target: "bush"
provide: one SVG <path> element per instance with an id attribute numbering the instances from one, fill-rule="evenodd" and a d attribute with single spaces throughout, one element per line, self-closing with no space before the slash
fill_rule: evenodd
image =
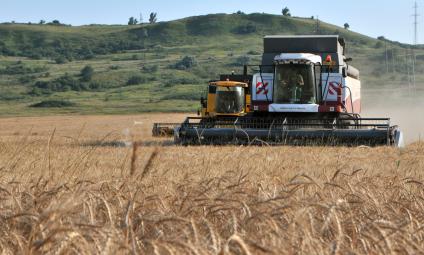
<path id="1" fill-rule="evenodd" d="M 142 84 L 148 81 L 147 80 L 145 77 L 139 75 L 135 75 L 131 77 L 130 77 L 127 82 L 127 85 L 135 85 Z"/>
<path id="2" fill-rule="evenodd" d="M 32 75 L 23 75 L 25 76 L 21 76 L 19 79 L 19 82 L 23 84 L 30 83 L 30 82 L 34 82 L 34 81 L 36 78 L 36 76 Z"/>
<path id="3" fill-rule="evenodd" d="M 176 63 L 174 67 L 177 69 L 182 70 L 190 69 L 196 65 L 197 65 L 197 62 L 195 58 L 190 56 L 185 56 L 185 57 Z"/>
<path id="4" fill-rule="evenodd" d="M 56 25 L 61 25 L 60 21 L 58 20 L 54 20 L 49 24 Z"/>
<path id="5" fill-rule="evenodd" d="M 253 50 L 248 51 L 246 54 L 249 55 L 261 55 L 261 53 L 257 51 Z"/>
<path id="6" fill-rule="evenodd" d="M 34 104 L 30 105 L 30 107 L 39 108 L 56 108 L 71 107 L 77 105 L 74 103 L 69 101 L 63 100 L 47 100 Z"/>
<path id="7" fill-rule="evenodd" d="M 43 94 L 44 93 L 58 92 L 62 92 L 69 91 L 69 90 L 76 91 L 89 90 L 89 84 L 76 79 L 69 75 L 70 74 L 65 74 L 65 75 L 51 81 L 37 81 L 32 87 L 44 90 Z"/>
<path id="8" fill-rule="evenodd" d="M 56 58 L 55 61 L 56 64 L 64 64 L 68 61 L 67 60 L 64 56 L 60 56 Z"/>
<path id="9" fill-rule="evenodd" d="M 379 41 L 375 44 L 374 48 L 375 47 L 377 49 L 382 48 L 384 46 L 383 42 Z"/>
<path id="10" fill-rule="evenodd" d="M 45 66 L 28 66 L 24 64 L 20 61 L 19 61 L 15 63 L 7 66 L 3 69 L 0 69 L 0 74 L 11 75 L 20 75 L 37 73 L 44 72 L 48 70 L 49 69 Z"/>
<path id="11" fill-rule="evenodd" d="M 48 90 L 44 90 L 37 87 L 33 87 L 31 91 L 28 94 L 32 96 L 37 96 L 48 95 L 52 94 L 52 91 Z"/>
<path id="12" fill-rule="evenodd" d="M 91 81 L 92 78 L 94 73 L 94 69 L 89 65 L 87 65 L 81 70 L 80 75 L 82 77 L 81 80 L 86 82 Z"/>
<path id="13" fill-rule="evenodd" d="M 150 66 L 143 66 L 143 71 L 151 73 L 153 73 L 157 72 L 159 68 L 158 65 L 154 65 Z"/>
<path id="14" fill-rule="evenodd" d="M 91 82 L 89 85 L 89 89 L 92 90 L 98 90 L 96 91 L 103 89 L 103 84 L 98 82 Z"/>
<path id="15" fill-rule="evenodd" d="M 108 68 L 111 70 L 119 70 L 120 68 L 121 67 L 117 65 L 113 65 Z"/>

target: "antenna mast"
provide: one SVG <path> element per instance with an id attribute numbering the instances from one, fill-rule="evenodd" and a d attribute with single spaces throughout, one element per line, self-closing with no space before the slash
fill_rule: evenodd
<path id="1" fill-rule="evenodd" d="M 413 13 L 414 21 L 414 47 L 412 47 L 412 79 L 414 91 L 416 89 L 416 85 L 415 68 L 416 62 L 415 47 L 417 46 L 418 42 L 418 17 L 420 16 L 418 13 L 418 5 L 416 0 L 413 9 L 414 7 L 414 15 Z"/>
<path id="2" fill-rule="evenodd" d="M 315 32 L 318 36 L 320 33 L 320 23 L 319 16 L 317 15 L 315 27 Z"/>
<path id="3" fill-rule="evenodd" d="M 416 1 L 415 2 L 413 9 L 414 7 L 414 14 L 412 15 L 414 18 L 414 45 L 417 45 L 418 41 L 418 18 L 420 15 L 418 13 L 418 5 Z"/>

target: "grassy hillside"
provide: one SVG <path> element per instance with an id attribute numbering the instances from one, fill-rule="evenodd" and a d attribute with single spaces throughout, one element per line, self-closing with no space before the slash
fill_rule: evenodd
<path id="1" fill-rule="evenodd" d="M 208 80 L 217 78 L 220 73 L 227 73 L 240 70 L 243 63 L 258 64 L 262 50 L 262 36 L 270 34 L 316 34 L 316 20 L 264 14 L 236 15 L 215 14 L 187 18 L 175 21 L 158 23 L 153 25 L 117 26 L 96 25 L 77 27 L 57 25 L 40 25 L 4 24 L 0 25 L 0 115 L 35 115 L 56 113 L 81 113 L 85 114 L 110 113 L 128 113 L 158 111 L 194 111 L 198 105 L 197 100 L 205 89 L 205 84 Z M 389 73 L 386 74 L 385 57 L 385 42 L 321 22 L 319 34 L 338 34 L 346 38 L 348 45 L 348 54 L 354 58 L 353 65 L 360 67 L 365 90 L 375 94 L 376 89 L 388 91 L 407 87 L 406 48 L 400 44 L 387 42 Z M 423 60 L 424 51 L 417 49 L 417 71 L 421 74 L 424 70 Z M 88 65 L 93 69 L 87 74 L 81 75 L 81 70 Z M 417 82 L 424 80 L 424 76 L 418 75 Z M 56 100 L 45 104 L 36 104 L 48 100 Z"/>

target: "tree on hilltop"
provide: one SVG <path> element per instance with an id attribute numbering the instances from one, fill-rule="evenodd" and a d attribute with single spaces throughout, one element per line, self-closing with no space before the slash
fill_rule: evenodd
<path id="1" fill-rule="evenodd" d="M 290 17 L 291 15 L 290 11 L 288 7 L 285 7 L 282 11 L 283 16 Z"/>
<path id="2" fill-rule="evenodd" d="M 128 23 L 128 25 L 135 25 L 139 22 L 138 21 L 136 18 L 132 17 L 130 17 Z"/>
<path id="3" fill-rule="evenodd" d="M 157 13 L 153 12 L 150 14 L 149 21 L 150 24 L 155 24 L 157 21 Z"/>

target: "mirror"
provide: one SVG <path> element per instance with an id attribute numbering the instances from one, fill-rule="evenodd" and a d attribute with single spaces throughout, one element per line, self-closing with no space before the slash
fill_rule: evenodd
<path id="1" fill-rule="evenodd" d="M 348 68 L 344 67 L 342 69 L 342 74 L 345 79 L 347 76 L 347 69 Z"/>

